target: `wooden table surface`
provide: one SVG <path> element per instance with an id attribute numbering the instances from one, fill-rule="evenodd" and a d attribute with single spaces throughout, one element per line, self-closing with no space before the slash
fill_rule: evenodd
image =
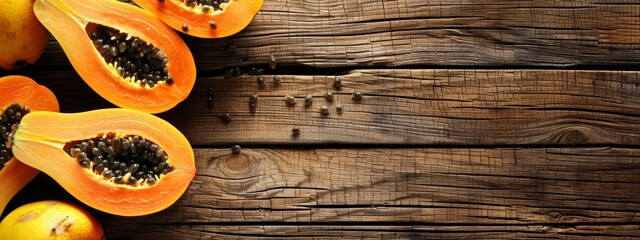
<path id="1" fill-rule="evenodd" d="M 510 0 L 348 0 L 334 3 L 316 0 L 268 0 L 247 30 L 225 39 L 199 39 L 183 36 L 194 54 L 199 76 L 189 98 L 170 111 L 158 115 L 182 130 L 194 148 L 198 174 L 182 198 L 165 211 L 143 217 L 122 217 L 91 210 L 101 222 L 109 239 L 325 238 L 446 239 L 587 239 L 640 237 L 640 13 L 640 3 L 635 0 L 578 0 L 570 1 Z M 114 106 L 97 95 L 77 75 L 54 40 L 36 65 L 11 74 L 29 75 L 58 95 L 62 112 L 75 112 Z M 28 202 L 46 199 L 75 200 L 43 173 L 13 199 L 5 212 Z M 248 111 L 248 97 L 255 92 L 260 96 L 255 114 Z M 226 71 L 237 66 L 245 73 L 238 77 L 225 77 Z M 284 95 L 295 95 L 299 103 L 289 107 L 283 100 Z M 208 107 L 207 88 L 214 88 L 214 102 Z M 243 146 L 240 155 L 230 154 L 233 143 Z M 337 76 L 344 85 L 338 92 L 331 85 Z M 314 105 L 305 108 L 303 98 L 311 93 Z M 332 90 L 335 100 L 327 103 L 322 94 Z M 352 101 L 351 92 L 363 92 L 362 101 Z M 317 108 L 328 105 L 330 115 L 322 117 Z M 226 125 L 218 116 L 227 112 L 233 119 Z M 268 68 L 271 54 L 278 60 L 276 69 Z M 263 68 L 265 74 L 249 75 L 250 68 Z M 256 77 L 265 77 L 267 86 L 259 88 Z M 291 128 L 300 127 L 300 137 L 292 137 Z M 345 106 L 341 115 L 336 111 L 336 104 Z M 276 76 L 281 78 L 280 85 L 273 83 Z"/>

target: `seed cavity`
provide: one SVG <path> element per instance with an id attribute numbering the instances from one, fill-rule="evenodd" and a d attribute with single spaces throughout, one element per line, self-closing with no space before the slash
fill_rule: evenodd
<path id="1" fill-rule="evenodd" d="M 201 12 L 217 11 L 221 11 L 223 10 L 221 6 L 223 3 L 227 3 L 230 1 L 228 0 L 182 0 L 185 5 L 195 9 L 199 8 L 203 11 Z"/>
<path id="2" fill-rule="evenodd" d="M 169 161 L 169 157 L 166 153 L 160 146 L 153 142 L 140 136 L 134 135 L 120 137 L 116 137 L 115 134 L 107 134 L 104 136 L 75 142 L 67 144 L 65 150 L 69 155 L 77 160 L 80 166 L 87 169 L 109 181 L 119 184 L 135 186 L 140 186 L 144 184 L 154 184 L 165 175 L 173 171 L 174 167 Z"/>
<path id="3" fill-rule="evenodd" d="M 144 87 L 152 88 L 163 82 L 168 84 L 172 84 L 173 80 L 169 73 L 169 60 L 162 51 L 151 44 L 137 37 L 133 37 L 125 33 L 113 28 L 101 25 L 97 25 L 96 29 L 90 34 L 91 40 L 106 62 L 112 66 L 125 81 L 137 83 Z"/>
<path id="4" fill-rule="evenodd" d="M 27 108 L 17 103 L 13 103 L 7 108 L 4 111 L 0 117 L 0 171 L 4 168 L 5 164 L 13 158 L 13 155 L 10 147 L 11 145 L 11 139 L 13 135 L 12 131 L 13 131 L 23 117 L 31 111 Z"/>

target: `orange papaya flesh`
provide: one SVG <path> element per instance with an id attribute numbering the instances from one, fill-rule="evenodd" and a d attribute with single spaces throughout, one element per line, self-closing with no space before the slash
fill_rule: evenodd
<path id="1" fill-rule="evenodd" d="M 34 4 L 34 12 L 36 16 L 58 41 L 74 68 L 80 76 L 96 93 L 117 106 L 152 113 L 159 113 L 169 110 L 186 98 L 193 87 L 196 77 L 196 71 L 194 59 L 187 45 L 177 33 L 152 14 L 132 5 L 112 0 L 95 0 L 91 1 L 75 0 L 37 0 Z"/>
<path id="2" fill-rule="evenodd" d="M 193 151 L 188 141 L 177 129 L 167 122 L 151 114 L 129 109 L 103 109 L 79 113 L 34 112 L 24 117 L 14 133 L 12 150 L 15 156 L 26 164 L 47 174 L 73 196 L 88 206 L 108 213 L 125 216 L 138 216 L 158 212 L 172 205 L 186 190 L 195 175 L 195 167 Z M 122 147 L 125 140 L 131 144 L 139 143 L 128 147 Z M 137 175 L 138 171 L 143 171 L 142 175 Z M 94 160 L 101 155 L 100 161 Z M 137 152 L 128 151 L 135 148 Z M 150 144 L 139 144 L 144 141 Z M 128 152 L 125 157 L 124 150 Z"/>
<path id="3" fill-rule="evenodd" d="M 11 150 L 7 145 L 12 126 L 19 123 L 24 116 L 32 111 L 59 111 L 58 101 L 53 93 L 47 88 L 38 84 L 30 78 L 23 76 L 12 75 L 0 78 L 0 111 L 1 115 L 0 120 L 2 130 L 0 136 L 0 214 L 2 213 L 7 204 L 15 194 L 34 178 L 39 172 L 39 171 L 17 160 L 14 156 Z"/>
<path id="4" fill-rule="evenodd" d="M 249 24 L 257 14 L 263 5 L 263 0 L 187 0 L 183 1 L 171 0 L 134 0 L 134 2 L 157 16 L 168 25 L 177 30 L 192 36 L 204 38 L 220 38 L 230 36 L 239 32 L 249 25 Z"/>

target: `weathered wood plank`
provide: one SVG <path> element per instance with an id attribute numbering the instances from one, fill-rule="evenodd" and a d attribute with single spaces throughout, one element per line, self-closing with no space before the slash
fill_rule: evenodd
<path id="1" fill-rule="evenodd" d="M 271 75 L 265 75 L 267 86 L 259 89 L 255 76 L 244 75 L 236 78 L 226 79 L 222 77 L 200 78 L 188 99 L 169 112 L 159 115 L 177 126 L 195 146 L 242 144 L 316 144 L 321 143 L 386 144 L 499 145 L 542 144 L 561 145 L 585 144 L 640 145 L 639 121 L 640 111 L 640 77 L 637 72 L 619 71 L 511 70 L 399 70 L 356 70 L 340 76 L 344 87 L 338 92 L 331 86 L 335 76 L 314 76 L 292 75 L 281 76 L 281 85 L 274 84 Z M 47 72 L 33 76 L 52 89 L 59 97 L 63 112 L 88 110 L 110 105 L 93 93 L 73 72 Z M 249 111 L 249 96 L 254 93 L 260 94 L 255 113 Z M 282 99 L 288 94 L 298 97 L 296 106 L 288 106 Z M 207 98 L 208 87 L 215 89 L 213 107 L 208 107 Z M 313 106 L 306 108 L 303 99 L 308 93 L 314 96 Z M 362 101 L 352 101 L 351 94 L 354 90 L 364 93 Z M 329 106 L 330 114 L 324 118 L 317 109 L 323 105 Z M 327 91 L 333 91 L 335 100 L 329 103 L 322 96 Z M 224 113 L 229 113 L 233 120 L 226 124 L 218 117 Z M 300 137 L 292 137 L 291 130 L 295 126 L 301 127 Z M 336 112 L 336 104 L 342 104 L 344 109 L 342 115 Z"/>
<path id="2" fill-rule="evenodd" d="M 633 190 L 640 187 L 640 150 L 621 148 L 570 148 L 429 149 L 243 149 L 239 155 L 231 154 L 229 149 L 196 149 L 198 175 L 183 197 L 169 209 L 149 216 L 129 218 L 106 215 L 101 217 L 109 238 L 148 239 L 205 239 L 213 236 L 234 238 L 247 237 L 376 237 L 422 239 L 429 236 L 447 238 L 509 238 L 582 239 L 604 237 L 636 237 L 640 235 L 638 220 L 640 192 Z"/>
<path id="3" fill-rule="evenodd" d="M 134 234 L 118 234 L 116 238 L 108 239 L 129 239 L 134 236 L 140 239 L 153 239 L 149 236 L 165 239 L 288 239 L 410 239 L 414 240 L 433 239 L 565 239 L 581 240 L 586 239 L 636 239 L 639 231 L 638 225 L 606 225 L 588 226 L 575 228 L 562 226 L 557 227 L 540 225 L 534 226 L 444 226 L 437 225 L 377 226 L 313 225 L 309 226 L 289 225 L 279 225 L 222 226 L 210 225 L 191 225 L 183 227 L 166 226 L 171 233 L 166 235 L 140 233 Z"/>
<path id="4" fill-rule="evenodd" d="M 319 67 L 398 66 L 500 66 L 507 65 L 530 66 L 622 65 L 633 66 L 640 63 L 640 22 L 637 17 L 640 10 L 640 3 L 633 0 L 578 0 L 574 1 L 500 0 L 467 1 L 453 0 L 426 1 L 422 0 L 396 0 L 390 1 L 368 0 L 329 2 L 318 0 L 274 0 L 265 2 L 262 10 L 247 29 L 236 36 L 224 39 L 202 39 L 186 38 L 194 53 L 199 70 L 209 70 L 238 65 L 267 64 L 272 53 L 282 65 L 305 65 Z M 39 64 L 48 67 L 68 66 L 60 47 L 53 41 Z M 234 45 L 237 49 L 232 53 L 225 50 L 228 45 Z"/>

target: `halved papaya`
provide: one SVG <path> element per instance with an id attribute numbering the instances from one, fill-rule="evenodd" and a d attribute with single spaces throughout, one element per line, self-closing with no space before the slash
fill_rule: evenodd
<path id="1" fill-rule="evenodd" d="M 51 177 L 74 197 L 91 207 L 108 213 L 125 216 L 135 216 L 144 215 L 160 211 L 173 204 L 183 194 L 195 175 L 195 167 L 193 150 L 185 137 L 171 124 L 156 116 L 135 110 L 125 109 L 102 109 L 78 113 L 35 112 L 25 116 L 15 131 L 12 140 L 12 148 L 14 155 L 24 163 L 45 173 Z"/>
<path id="2" fill-rule="evenodd" d="M 38 111 L 42 110 L 51 111 L 59 111 L 58 101 L 53 93 L 47 88 L 38 84 L 29 77 L 13 75 L 0 78 L 0 111 L 2 115 L 0 121 L 2 130 L 0 136 L 0 214 L 2 213 L 6 205 L 14 195 L 36 176 L 39 172 L 38 170 L 28 166 L 15 159 L 11 150 L 7 148 L 7 139 L 11 131 L 11 126 L 18 123 L 28 111 Z"/>
<path id="3" fill-rule="evenodd" d="M 196 76 L 195 62 L 189 48 L 176 32 L 150 13 L 132 5 L 112 0 L 35 0 L 34 11 L 36 16 L 58 41 L 74 68 L 86 83 L 103 98 L 118 106 L 153 113 L 163 112 L 172 108 L 187 97 L 194 85 Z"/>
<path id="4" fill-rule="evenodd" d="M 134 2 L 157 16 L 168 25 L 177 30 L 192 36 L 204 38 L 220 38 L 229 36 L 238 33 L 246 27 L 258 13 L 262 6 L 264 0 L 133 0 Z"/>

